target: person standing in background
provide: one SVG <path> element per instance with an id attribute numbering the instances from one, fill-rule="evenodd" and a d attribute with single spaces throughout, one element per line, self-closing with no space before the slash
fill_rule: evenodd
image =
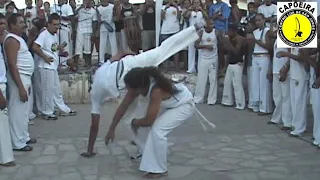
<path id="1" fill-rule="evenodd" d="M 142 47 L 143 51 L 149 50 L 155 47 L 156 40 L 155 29 L 155 5 L 153 1 L 154 0 L 146 0 L 146 3 L 141 5 L 140 6 L 140 10 L 139 12 L 142 17 L 143 32 L 142 33 Z"/>

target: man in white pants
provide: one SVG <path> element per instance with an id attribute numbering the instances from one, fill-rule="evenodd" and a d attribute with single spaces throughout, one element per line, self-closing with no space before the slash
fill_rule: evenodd
<path id="1" fill-rule="evenodd" d="M 230 23 L 228 33 L 228 38 L 224 37 L 222 41 L 225 47 L 224 47 L 228 52 L 228 65 L 224 82 L 224 87 L 223 91 L 222 104 L 226 106 L 233 106 L 236 101 L 236 109 L 243 110 L 246 105 L 244 90 L 242 81 L 244 64 L 243 63 L 244 55 L 247 49 L 246 44 L 246 40 L 238 34 L 238 29 L 237 25 L 231 24 Z"/>
<path id="2" fill-rule="evenodd" d="M 58 41 L 57 32 L 59 28 L 59 15 L 55 13 L 49 16 L 48 21 L 48 26 L 46 30 L 42 31 L 35 41 L 33 45 L 33 50 L 38 57 L 39 61 L 38 65 L 41 79 L 41 97 L 42 105 L 41 109 L 45 119 L 50 120 L 55 120 L 58 118 L 54 114 L 54 108 L 55 106 L 61 111 L 60 116 L 76 115 L 76 112 L 70 109 L 64 102 L 61 91 L 59 77 L 57 70 L 58 66 L 58 53 L 62 51 L 66 44 L 59 45 Z"/>
<path id="3" fill-rule="evenodd" d="M 101 0 L 101 5 L 97 8 L 98 14 L 98 18 L 100 22 L 99 21 L 100 32 L 99 61 L 100 63 L 104 63 L 105 58 L 105 54 L 108 53 L 112 55 L 113 57 L 118 52 L 116 34 L 115 30 L 114 17 L 114 5 L 110 3 L 109 4 L 109 0 Z M 111 47 L 111 52 L 107 52 L 107 47 Z M 109 29 L 112 28 L 113 30 Z"/>
<path id="4" fill-rule="evenodd" d="M 309 74 L 305 68 L 305 64 L 303 58 L 299 54 L 299 48 L 291 48 L 291 52 L 281 51 L 277 53 L 277 57 L 286 57 L 290 58 L 290 64 L 287 64 L 287 66 L 290 66 L 290 96 L 292 112 L 292 122 L 293 130 L 289 133 L 293 136 L 301 136 L 305 132 L 307 123 L 307 97 L 308 85 Z"/>
<path id="5" fill-rule="evenodd" d="M 34 62 L 33 58 L 25 41 L 21 36 L 25 31 L 26 26 L 24 20 L 22 16 L 15 13 L 8 18 L 8 24 L 9 32 L 4 41 L 4 48 L 5 58 L 7 62 L 8 66 L 8 72 L 7 76 L 8 80 L 9 96 L 8 112 L 10 125 L 10 130 L 13 149 L 19 151 L 31 151 L 33 148 L 27 144 L 36 143 L 36 140 L 30 138 L 28 130 L 29 113 L 28 108 L 28 98 L 30 98 L 31 77 L 34 71 Z"/>
<path id="6" fill-rule="evenodd" d="M 217 83 L 218 60 L 217 45 L 218 41 L 216 36 L 215 29 L 213 29 L 213 22 L 208 19 L 205 29 L 201 31 L 199 40 L 195 43 L 195 47 L 199 50 L 198 73 L 197 81 L 195 91 L 194 99 L 195 103 L 203 103 L 206 90 L 207 80 L 209 79 L 210 84 L 209 91 L 207 99 L 207 104 L 212 105 L 216 103 L 217 97 Z"/>
<path id="7" fill-rule="evenodd" d="M 96 72 L 94 77 L 93 82 L 91 93 L 91 97 L 92 109 L 91 113 L 92 119 L 90 130 L 90 134 L 89 139 L 88 148 L 87 152 L 83 153 L 82 156 L 89 157 L 96 155 L 93 151 L 94 143 L 99 129 L 100 113 L 101 106 L 106 98 L 115 98 L 120 96 L 120 91 L 125 89 L 125 85 L 123 79 L 127 72 L 133 68 L 140 67 L 157 66 L 163 62 L 168 58 L 178 52 L 185 47 L 196 41 L 199 37 L 195 26 L 192 26 L 169 38 L 165 41 L 160 46 L 156 48 L 142 53 L 138 55 L 130 56 L 125 57 L 120 60 L 115 57 L 111 59 L 120 61 L 112 62 L 108 61 L 101 66 Z"/>
<path id="8" fill-rule="evenodd" d="M 79 11 L 78 9 L 78 18 L 76 45 L 75 55 L 79 56 L 84 58 L 86 67 L 87 66 L 91 66 L 91 40 L 94 36 L 96 34 L 97 24 L 97 14 L 96 10 L 92 7 L 91 6 L 91 0 L 85 0 L 84 5 Z"/>
<path id="9" fill-rule="evenodd" d="M 292 116 L 290 96 L 290 80 L 288 76 L 288 73 L 290 68 L 289 64 L 290 62 L 288 57 L 284 57 L 278 58 L 277 53 L 281 51 L 285 51 L 289 52 L 290 49 L 284 48 L 277 48 L 277 39 L 274 44 L 273 69 L 272 67 L 273 75 L 273 98 L 275 105 L 276 106 L 271 119 L 268 123 L 271 124 L 278 124 L 282 122 L 283 122 L 283 127 L 280 129 L 285 130 L 290 130 L 292 127 Z M 274 34 L 278 33 L 276 29 L 273 33 Z"/>
<path id="10" fill-rule="evenodd" d="M 6 68 L 2 51 L 0 51 L 0 165 L 5 166 L 13 166 L 15 165 L 14 161 L 14 157 L 12 149 L 11 139 L 10 132 L 10 128 L 7 114 L 7 110 L 6 89 L 6 85 L 7 81 L 6 74 Z M 3 40 L 7 34 L 5 30 L 6 28 L 6 20 L 3 14 L 0 14 L 0 41 L 2 45 Z M 0 44 L 0 48 L 2 49 L 2 47 Z"/>
<path id="11" fill-rule="evenodd" d="M 72 52 L 72 48 L 71 31 L 72 33 L 71 26 L 71 19 L 74 14 L 73 13 L 72 7 L 68 4 L 66 0 L 58 0 L 58 5 L 54 5 L 51 10 L 51 13 L 57 13 L 60 17 L 60 29 L 58 33 L 58 37 L 59 41 L 57 41 L 61 44 L 65 42 L 67 43 L 67 44 L 64 49 L 67 53 L 68 51 L 68 56 L 64 57 L 59 57 L 59 63 L 61 63 L 66 66 L 66 62 L 69 58 Z"/>

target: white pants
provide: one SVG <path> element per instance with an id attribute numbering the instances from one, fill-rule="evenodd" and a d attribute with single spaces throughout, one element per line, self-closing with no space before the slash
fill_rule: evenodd
<path id="1" fill-rule="evenodd" d="M 195 103 L 203 103 L 206 90 L 206 88 L 208 77 L 209 79 L 209 84 L 210 84 L 207 101 L 208 104 L 215 104 L 217 99 L 217 93 L 218 85 L 217 81 L 218 63 L 218 59 L 217 55 L 214 59 L 209 59 L 203 58 L 199 55 L 198 68 L 198 73 L 196 86 L 195 91 L 194 99 Z"/>
<path id="2" fill-rule="evenodd" d="M 99 59 L 100 63 L 104 63 L 105 59 L 105 54 L 108 53 L 112 55 L 112 56 L 116 54 L 118 51 L 117 43 L 116 34 L 115 32 L 104 31 L 100 31 L 100 40 Z M 108 50 L 107 52 L 107 44 L 109 44 L 109 46 L 111 49 L 111 54 Z"/>
<path id="3" fill-rule="evenodd" d="M 272 105 L 271 84 L 269 80 L 267 79 L 267 75 L 270 62 L 270 57 L 268 56 L 256 57 L 258 56 L 253 56 L 252 65 L 252 78 L 253 92 L 254 110 L 255 112 L 270 113 L 272 112 Z"/>
<path id="4" fill-rule="evenodd" d="M 308 81 L 307 80 L 303 81 L 299 81 L 294 79 L 290 79 L 290 94 L 292 113 L 292 125 L 294 129 L 291 133 L 291 134 L 298 135 L 302 133 L 306 130 L 307 118 L 307 85 Z"/>
<path id="5" fill-rule="evenodd" d="M 271 121 L 278 124 L 282 121 L 284 126 L 287 127 L 292 127 L 292 113 L 291 109 L 290 92 L 290 81 L 289 76 L 284 82 L 280 82 L 279 79 L 280 78 L 279 74 L 273 74 L 273 98 L 275 105 L 276 106 L 272 116 Z"/>
<path id="6" fill-rule="evenodd" d="M 11 139 L 10 132 L 10 128 L 7 114 L 5 114 L 5 112 L 0 110 L 0 164 L 4 164 L 9 162 L 14 161 L 14 157 L 12 149 Z M 4 97 L 6 97 L 6 85 L 4 84 L 0 84 L 0 89 Z"/>
<path id="7" fill-rule="evenodd" d="M 319 143 L 320 141 L 320 89 L 313 89 L 312 87 L 311 91 L 312 95 L 312 106 L 314 121 L 313 132 L 313 136 L 315 139 L 315 141 Z"/>
<path id="8" fill-rule="evenodd" d="M 42 107 L 42 114 L 47 115 L 52 115 L 54 112 L 54 108 L 56 107 L 61 111 L 67 113 L 69 113 L 71 110 L 64 102 L 60 86 L 59 76 L 57 70 L 47 69 L 43 68 L 39 68 L 39 69 L 41 76 L 41 87 L 42 91 L 41 95 Z"/>
<path id="9" fill-rule="evenodd" d="M 42 93 L 41 86 L 41 75 L 39 69 L 40 68 L 35 68 L 35 70 L 33 76 L 33 87 L 36 103 L 36 105 L 38 112 L 42 112 L 42 108 L 41 93 Z"/>
<path id="10" fill-rule="evenodd" d="M 194 45 L 194 43 L 192 43 L 192 44 L 188 46 L 188 68 L 187 72 L 189 73 L 193 73 L 196 72 L 195 64 L 196 60 L 195 62 L 196 56 L 196 49 Z"/>
<path id="11" fill-rule="evenodd" d="M 246 104 L 244 90 L 242 82 L 243 69 L 243 65 L 241 64 L 229 64 L 227 68 L 226 75 L 224 81 L 224 86 L 223 93 L 222 104 L 230 106 L 234 105 L 234 98 L 235 100 L 237 109 L 244 109 Z"/>
<path id="12" fill-rule="evenodd" d="M 253 87 L 254 87 L 252 82 L 253 82 L 252 70 L 252 66 L 248 66 L 247 69 L 247 79 L 248 77 L 247 81 L 248 97 L 248 107 L 249 109 L 253 109 L 254 105 L 253 107 L 254 104 L 253 99 Z"/>
<path id="13" fill-rule="evenodd" d="M 8 112 L 10 127 L 10 132 L 11 136 L 12 146 L 15 149 L 19 149 L 23 148 L 27 145 L 26 143 L 30 140 L 30 136 L 28 130 L 29 115 L 28 106 L 28 102 L 21 102 L 19 94 L 19 90 L 16 84 L 12 78 L 10 74 L 8 74 L 8 81 L 9 97 Z M 24 87 L 29 96 L 27 97 L 30 98 L 31 76 L 20 74 L 20 77 Z"/>
<path id="14" fill-rule="evenodd" d="M 69 58 L 72 53 L 72 49 L 73 45 L 72 47 L 71 34 L 71 28 L 69 27 L 61 27 L 58 32 L 59 44 L 61 44 L 65 42 L 67 43 L 66 48 L 65 46 L 64 51 L 66 51 L 70 54 L 69 55 L 68 57 L 59 57 L 59 61 L 64 65 L 66 65 L 66 62 L 68 58 Z"/>
<path id="15" fill-rule="evenodd" d="M 194 105 L 190 103 L 179 106 L 176 108 L 166 110 L 160 115 L 158 117 L 150 128 L 149 127 L 139 128 L 138 134 L 139 142 L 143 142 L 138 146 L 143 149 L 142 158 L 139 169 L 142 171 L 154 173 L 162 173 L 167 172 L 167 151 L 168 147 L 167 142 L 167 135 L 175 128 L 182 124 L 186 120 L 192 116 L 195 110 Z"/>
<path id="16" fill-rule="evenodd" d="M 34 93 L 32 84 L 30 87 L 30 98 L 28 100 L 28 110 L 29 114 L 28 118 L 30 119 L 34 119 L 36 115 L 33 113 L 34 98 L 34 94 L 32 93 Z"/>
<path id="17" fill-rule="evenodd" d="M 91 38 L 92 34 L 90 33 L 80 33 L 82 32 L 77 31 L 76 46 L 75 54 L 80 56 L 82 59 L 82 55 L 85 54 L 91 54 Z"/>
<path id="18" fill-rule="evenodd" d="M 132 68 L 143 67 L 158 66 L 170 57 L 178 52 L 182 49 L 195 41 L 199 38 L 198 34 L 194 26 L 192 26 L 172 36 L 163 42 L 160 46 L 153 49 L 134 56 L 127 56 L 122 59 L 124 68 L 122 76 L 119 80 L 119 85 L 121 89 L 125 87 L 124 81 L 124 77 Z M 114 92 L 116 88 L 115 81 L 116 74 L 115 76 L 117 66 L 109 63 L 111 62 L 106 62 L 107 64 L 102 65 L 100 68 L 105 68 L 109 71 L 107 72 L 102 71 L 102 69 L 98 69 L 95 73 L 91 92 L 90 91 L 91 97 L 92 109 L 91 113 L 99 114 L 100 106 L 105 98 L 115 98 L 114 95 L 119 93 Z M 106 79 L 110 79 L 112 81 L 106 81 Z M 179 44 L 179 46 L 176 45 Z"/>

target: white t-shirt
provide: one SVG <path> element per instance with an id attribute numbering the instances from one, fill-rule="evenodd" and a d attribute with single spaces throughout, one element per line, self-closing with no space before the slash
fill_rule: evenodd
<path id="1" fill-rule="evenodd" d="M 113 15 L 114 5 L 112 4 L 107 5 L 109 6 L 99 6 L 97 9 L 101 16 L 101 21 L 104 22 L 108 22 L 115 30 L 115 25 L 113 19 Z M 108 31 L 104 25 L 103 24 L 100 26 L 100 30 L 103 31 Z"/>
<path id="2" fill-rule="evenodd" d="M 32 76 L 32 75 L 34 71 L 34 61 L 31 53 L 30 52 L 27 44 L 23 38 L 12 33 L 8 33 L 6 37 L 4 42 L 10 37 L 15 39 L 19 42 L 20 46 L 20 47 L 17 54 L 17 61 L 16 65 L 19 73 L 22 74 Z M 7 59 L 6 54 L 4 54 L 5 59 Z"/>
<path id="3" fill-rule="evenodd" d="M 215 29 L 213 29 L 212 32 L 209 33 L 204 30 L 203 29 L 203 34 L 201 40 L 200 45 L 210 45 L 212 46 L 214 50 L 213 51 L 205 49 L 199 49 L 199 58 L 202 59 L 215 60 L 215 57 L 217 57 L 217 42 L 218 44 L 217 38 L 215 33 Z"/>
<path id="4" fill-rule="evenodd" d="M 0 45 L 0 85 L 1 83 L 5 83 L 7 82 L 6 73 L 6 67 L 3 54 L 2 53 L 2 45 Z"/>
<path id="5" fill-rule="evenodd" d="M 299 81 L 308 80 L 309 78 L 309 74 L 306 70 L 305 67 L 305 63 L 296 61 L 297 60 L 290 59 L 290 71 L 289 71 L 291 79 L 297 80 Z M 299 54 L 299 48 L 292 48 L 291 51 L 292 54 L 297 55 Z"/>
<path id="6" fill-rule="evenodd" d="M 38 44 L 41 48 L 42 52 L 46 55 L 53 58 L 55 60 L 49 64 L 42 59 L 43 58 L 38 57 L 38 67 L 41 68 L 57 70 L 59 61 L 58 52 L 59 52 L 58 47 L 58 38 L 57 34 L 52 34 L 47 30 L 42 31 L 40 34 L 37 38 L 34 43 Z"/>
<path id="7" fill-rule="evenodd" d="M 79 10 L 78 15 L 78 32 L 85 33 L 92 33 L 93 29 L 92 28 L 93 21 L 97 21 L 97 13 L 95 9 L 93 8 L 87 9 L 83 8 Z"/>
<path id="8" fill-rule="evenodd" d="M 29 30 L 34 26 L 32 22 L 32 20 L 36 18 L 37 16 L 37 11 L 36 7 L 32 7 L 31 9 L 26 8 L 24 12 L 24 16 L 25 15 L 29 12 L 31 15 L 30 17 L 26 18 L 24 19 L 26 19 L 26 23 L 27 27 Z"/>
<path id="9" fill-rule="evenodd" d="M 281 69 L 289 59 L 288 57 L 284 57 L 278 58 L 277 55 L 278 52 L 283 51 L 287 52 L 288 50 L 288 48 L 277 48 L 277 39 L 274 44 L 274 49 L 273 66 L 273 74 L 279 74 L 279 73 Z"/>
<path id="10" fill-rule="evenodd" d="M 269 30 L 269 29 L 270 28 L 266 27 L 263 29 L 257 29 L 253 31 L 253 36 L 254 34 L 255 39 L 260 40 L 264 43 L 266 43 L 266 38 L 265 40 L 266 34 Z M 255 44 L 254 51 L 254 53 L 268 53 L 268 50 L 261 46 L 257 44 Z"/>
<path id="11" fill-rule="evenodd" d="M 69 4 L 64 4 L 61 6 L 57 5 L 53 5 L 53 7 L 51 9 L 51 13 L 56 13 L 61 16 L 64 17 L 66 17 L 74 15 L 72 8 Z M 71 23 L 70 21 L 61 20 L 61 24 L 68 25 L 72 24 Z"/>
<path id="12" fill-rule="evenodd" d="M 198 25 L 201 27 L 204 27 L 205 23 L 204 16 L 203 18 L 203 13 L 200 11 L 192 11 L 191 14 L 190 19 L 189 17 L 190 26 L 197 24 Z"/>
<path id="13" fill-rule="evenodd" d="M 6 10 L 5 6 L 2 8 L 0 8 L 0 13 L 4 15 L 6 15 Z"/>
<path id="14" fill-rule="evenodd" d="M 268 18 L 274 15 L 276 16 L 277 14 L 277 5 L 272 4 L 269 6 L 265 6 L 267 5 L 263 4 L 259 6 L 258 11 L 258 12 L 263 14 L 266 17 L 264 18 Z M 270 27 L 270 23 L 266 23 L 267 27 Z"/>
<path id="15" fill-rule="evenodd" d="M 178 17 L 178 13 L 180 10 L 181 9 L 176 10 L 178 9 L 174 7 L 169 7 L 166 11 L 165 15 L 165 19 L 163 21 L 161 29 L 161 34 L 172 34 L 176 33 L 180 31 L 180 25 Z M 163 6 L 163 10 L 165 10 L 166 6 Z"/>

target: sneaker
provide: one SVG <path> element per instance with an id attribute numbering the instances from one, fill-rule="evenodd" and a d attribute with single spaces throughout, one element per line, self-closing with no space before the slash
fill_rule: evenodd
<path id="1" fill-rule="evenodd" d="M 57 116 L 56 117 L 53 113 L 52 115 L 45 115 L 44 114 L 43 119 L 48 120 L 57 120 L 58 119 Z"/>
<path id="2" fill-rule="evenodd" d="M 63 116 L 74 116 L 78 113 L 75 111 L 71 110 L 71 111 L 67 113 L 65 112 L 60 112 L 60 114 L 58 115 Z"/>
<path id="3" fill-rule="evenodd" d="M 34 125 L 35 124 L 34 121 L 29 120 L 28 125 Z"/>
<path id="4" fill-rule="evenodd" d="M 314 146 L 319 146 L 320 144 L 318 141 L 314 140 L 313 143 Z"/>

